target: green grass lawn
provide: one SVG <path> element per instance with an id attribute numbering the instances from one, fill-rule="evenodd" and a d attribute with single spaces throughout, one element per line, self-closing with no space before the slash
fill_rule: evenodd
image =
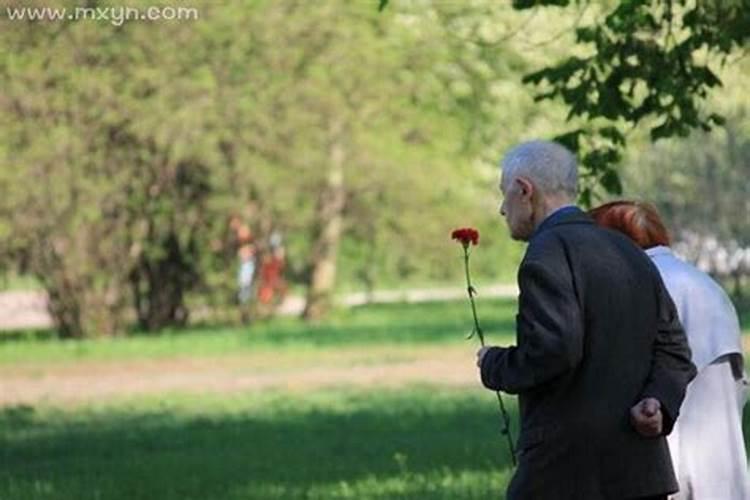
<path id="1" fill-rule="evenodd" d="M 488 392 L 451 390 L 424 386 L 388 391 L 319 391 L 302 395 L 270 394 L 215 397 L 170 396 L 68 410 L 15 408 L 0 413 L 0 455 L 5 465 L 0 471 L 0 498 L 7 500 L 62 499 L 183 500 L 187 499 L 396 498 L 425 499 L 500 498 L 509 474 L 509 457 L 499 435 L 496 409 Z"/>
<path id="2" fill-rule="evenodd" d="M 427 384 L 390 388 L 349 387 L 344 379 L 338 387 L 307 390 L 276 389 L 228 394 L 196 394 L 172 393 L 88 402 L 71 406 L 47 403 L 0 408 L 0 498 L 4 500 L 60 499 L 167 499 L 407 498 L 420 499 L 501 498 L 509 473 L 509 457 L 500 433 L 496 404 L 492 394 L 476 385 L 464 388 Z M 151 336 L 63 343 L 48 339 L 7 337 L 0 344 L 0 372 L 42 371 L 114 362 L 181 359 L 245 360 L 257 368 L 294 371 L 321 364 L 344 365 L 375 362 L 387 367 L 390 360 L 427 358 L 442 350 L 465 350 L 470 364 L 477 341 L 463 339 L 470 327 L 470 313 L 466 301 L 444 303 L 378 305 L 338 311 L 323 323 L 312 327 L 294 319 L 282 319 L 245 328 L 200 328 Z M 499 342 L 511 340 L 514 302 L 494 300 L 479 304 L 486 335 Z"/>
<path id="3" fill-rule="evenodd" d="M 339 498 L 436 499 L 502 498 L 511 470 L 506 446 L 499 433 L 499 420 L 494 396 L 477 385 L 459 387 L 430 383 L 387 388 L 348 384 L 345 379 L 335 387 L 291 389 L 280 388 L 226 393 L 164 393 L 142 396 L 108 398 L 71 405 L 45 402 L 0 408 L 0 500 L 66 499 L 179 500 L 233 499 L 335 499 Z M 387 369 L 389 359 L 419 359 L 446 350 L 466 350 L 469 363 L 477 341 L 463 339 L 471 322 L 466 302 L 427 304 L 369 306 L 335 313 L 329 320 L 312 327 L 295 320 L 283 319 L 246 328 L 201 328 L 161 335 L 78 342 L 21 339 L 0 341 L 0 375 L 32 369 L 41 371 L 147 359 L 154 362 L 176 358 L 245 361 L 256 370 L 273 369 L 290 374 L 328 362 L 342 368 L 360 363 L 379 363 Z M 502 343 L 512 340 L 514 301 L 480 301 L 479 310 L 489 340 Z M 518 429 L 516 404 L 508 399 L 516 434 Z"/>
<path id="4" fill-rule="evenodd" d="M 244 327 L 198 327 L 186 330 L 166 331 L 157 336 L 144 334 L 121 338 L 58 342 L 48 336 L 22 332 L 0 335 L 0 367 L 27 362 L 35 363 L 70 362 L 89 360 L 159 359 L 180 356 L 219 356 L 265 350 L 270 353 L 288 351 L 316 353 L 344 347 L 383 345 L 436 345 L 448 343 L 466 343 L 465 336 L 471 329 L 471 313 L 467 301 L 412 304 L 387 304 L 366 306 L 336 311 L 327 320 L 316 325 L 309 325 L 296 318 L 281 318 Z M 506 341 L 513 335 L 515 300 L 488 300 L 479 304 L 480 320 L 489 340 Z"/>

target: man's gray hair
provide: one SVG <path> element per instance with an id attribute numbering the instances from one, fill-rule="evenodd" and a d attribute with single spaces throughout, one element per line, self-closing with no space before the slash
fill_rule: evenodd
<path id="1" fill-rule="evenodd" d="M 526 177 L 535 184 L 538 189 L 547 194 L 566 194 L 572 199 L 576 199 L 578 178 L 576 156 L 560 144 L 549 141 L 536 140 L 522 143 L 510 150 L 503 159 L 501 165 L 504 182 L 510 182 L 518 176 Z"/>

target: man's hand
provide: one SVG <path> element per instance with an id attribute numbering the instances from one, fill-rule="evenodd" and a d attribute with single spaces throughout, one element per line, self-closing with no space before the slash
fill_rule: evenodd
<path id="1" fill-rule="evenodd" d="M 487 352 L 491 347 L 492 346 L 482 346 L 477 352 L 477 361 L 476 363 L 477 367 L 481 368 L 481 366 L 483 358 Z"/>
<path id="2" fill-rule="evenodd" d="M 663 428 L 663 417 L 660 402 L 654 398 L 645 398 L 631 408 L 630 412 L 632 424 L 637 432 L 645 437 L 656 437 L 662 434 Z"/>

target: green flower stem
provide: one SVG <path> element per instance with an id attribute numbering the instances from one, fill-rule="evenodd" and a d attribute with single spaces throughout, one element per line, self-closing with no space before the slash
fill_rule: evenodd
<path id="1" fill-rule="evenodd" d="M 467 244 L 464 247 L 464 255 L 465 273 L 467 284 L 467 290 L 469 297 L 473 316 L 474 326 L 474 330 L 478 336 L 482 347 L 485 345 L 483 333 L 480 327 L 474 299 L 475 290 L 472 285 L 470 276 L 469 265 L 469 259 L 470 253 Z"/>
<path id="2" fill-rule="evenodd" d="M 468 245 L 464 245 L 464 256 L 465 272 L 467 284 L 467 291 L 469 296 L 474 322 L 474 330 L 479 338 L 481 347 L 485 346 L 483 334 L 479 323 L 474 296 L 476 292 L 471 282 L 469 267 L 469 258 L 470 254 Z M 513 440 L 510 431 L 510 418 L 503 401 L 500 391 L 496 391 L 497 398 L 501 415 L 501 434 L 505 435 L 507 440 L 513 466 L 517 466 Z"/>
<path id="3" fill-rule="evenodd" d="M 496 394 L 498 401 L 501 414 L 502 422 L 501 434 L 505 435 L 508 443 L 508 446 L 513 466 L 517 466 L 516 460 L 516 456 L 513 443 L 512 437 L 510 431 L 510 419 L 509 415 L 506 410 L 504 404 L 500 391 L 496 391 Z"/>

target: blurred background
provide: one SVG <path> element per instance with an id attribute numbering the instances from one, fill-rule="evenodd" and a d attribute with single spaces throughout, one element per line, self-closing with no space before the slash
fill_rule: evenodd
<path id="1" fill-rule="evenodd" d="M 511 470 L 492 395 L 480 388 L 474 364 L 475 341 L 464 339 L 471 328 L 460 246 L 450 240 L 451 229 L 472 225 L 482 234 L 471 261 L 483 326 L 493 344 L 514 341 L 515 271 L 525 246 L 510 240 L 499 214 L 498 162 L 506 148 L 522 140 L 553 137 L 565 129 L 568 110 L 558 101 L 534 101 L 538 89 L 522 82 L 524 75 L 583 50 L 574 43 L 574 28 L 602 17 L 617 1 L 581 2 L 567 8 L 516 10 L 504 1 L 394 1 L 379 13 L 377 1 L 248 1 L 152 5 L 145 2 L 27 2 L 6 6 L 0 21 L 0 407 L 0 498 L 142 499 L 233 498 L 500 498 Z M 719 280 L 731 294 L 747 333 L 750 313 L 750 98 L 745 91 L 750 64 L 742 51 L 714 65 L 724 85 L 710 95 L 706 104 L 726 117 L 725 126 L 652 144 L 647 130 L 631 129 L 620 171 L 624 197 L 655 202 L 670 227 L 677 251 Z M 124 6 L 154 19 L 122 19 Z M 613 198 L 600 188 L 594 202 Z"/>

